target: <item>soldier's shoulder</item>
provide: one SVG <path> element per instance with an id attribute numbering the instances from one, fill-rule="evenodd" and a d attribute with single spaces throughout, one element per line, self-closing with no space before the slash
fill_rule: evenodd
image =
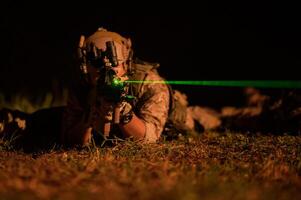
<path id="1" fill-rule="evenodd" d="M 143 84 L 142 87 L 142 91 L 149 93 L 161 93 L 163 96 L 163 93 L 169 94 L 169 88 L 167 84 L 165 83 L 165 79 L 158 74 L 157 72 L 153 71 L 149 71 L 146 76 L 144 80 L 148 83 L 147 84 Z M 155 81 L 154 82 L 154 83 L 151 82 Z"/>
<path id="2" fill-rule="evenodd" d="M 143 60 L 139 58 L 135 58 L 134 60 L 134 64 L 139 65 L 146 65 L 151 66 L 155 68 L 158 68 L 160 65 L 160 63 L 156 62 L 151 62 Z"/>
<path id="3" fill-rule="evenodd" d="M 142 82 L 138 84 L 133 84 L 132 86 L 134 94 L 139 97 L 146 94 L 153 94 L 155 93 L 168 91 L 168 88 L 166 84 L 152 84 L 151 81 L 164 81 L 164 78 L 158 73 L 157 68 L 159 67 L 159 63 L 153 63 L 144 61 L 139 59 L 135 59 L 132 66 L 133 66 L 133 73 L 130 78 L 132 80 L 141 80 Z M 147 81 L 147 83 L 145 82 L 143 81 Z"/>
<path id="4" fill-rule="evenodd" d="M 133 67 L 134 71 L 139 72 L 146 72 L 156 70 L 160 65 L 161 64 L 153 62 L 149 62 L 139 59 L 140 58 L 136 58 L 133 63 Z"/>
<path id="5" fill-rule="evenodd" d="M 155 71 L 149 71 L 146 76 L 145 79 L 145 81 L 164 81 L 166 80 Z M 162 82 L 163 85 L 167 85 L 166 84 Z M 161 85 L 160 83 L 159 85 Z"/>

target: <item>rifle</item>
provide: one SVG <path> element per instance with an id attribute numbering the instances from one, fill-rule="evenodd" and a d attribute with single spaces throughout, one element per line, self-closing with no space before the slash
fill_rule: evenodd
<path id="1" fill-rule="evenodd" d="M 111 129 L 111 123 L 118 124 L 120 123 L 120 111 L 122 104 L 122 102 L 126 101 L 128 102 L 132 101 L 135 97 L 128 95 L 129 84 L 119 78 L 113 68 L 119 66 L 116 49 L 114 41 L 106 41 L 106 50 L 99 49 L 91 42 L 89 46 L 85 47 L 84 46 L 85 37 L 81 36 L 79 44 L 78 53 L 80 60 L 80 69 L 82 73 L 83 77 L 85 81 L 89 81 L 88 64 L 92 66 L 97 68 L 100 76 L 97 81 L 97 88 L 101 96 L 103 96 L 108 100 L 114 105 L 112 112 L 113 113 L 112 118 L 109 117 L 105 119 L 105 123 L 102 131 L 105 137 L 108 137 Z"/>

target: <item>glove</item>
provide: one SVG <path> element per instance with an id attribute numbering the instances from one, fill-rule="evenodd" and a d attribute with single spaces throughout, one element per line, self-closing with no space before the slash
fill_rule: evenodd
<path id="1" fill-rule="evenodd" d="M 131 104 L 125 101 L 123 101 L 120 106 L 120 115 L 122 116 L 126 115 L 131 112 L 132 112 L 132 108 Z"/>
<path id="2" fill-rule="evenodd" d="M 120 122 L 123 126 L 124 125 L 128 123 L 132 120 L 134 113 L 132 109 L 132 107 L 130 103 L 124 101 L 124 102 L 120 103 L 122 104 L 120 107 Z"/>
<path id="3" fill-rule="evenodd" d="M 131 104 L 125 101 L 118 103 L 117 104 L 106 100 L 105 98 L 101 98 L 100 101 L 100 105 L 99 110 L 101 115 L 103 115 L 103 119 L 108 122 L 111 122 L 113 119 L 114 112 L 114 108 L 118 107 L 120 112 L 120 123 L 123 124 L 127 124 L 132 118 L 134 113 L 133 113 Z"/>

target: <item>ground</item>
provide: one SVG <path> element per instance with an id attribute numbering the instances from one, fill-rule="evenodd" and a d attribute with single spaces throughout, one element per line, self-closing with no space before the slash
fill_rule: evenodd
<path id="1" fill-rule="evenodd" d="M 184 138 L 172 141 L 162 141 L 157 144 L 141 145 L 129 141 L 119 142 L 115 145 L 110 147 L 92 147 L 81 150 L 76 149 L 66 150 L 53 149 L 46 152 L 28 154 L 13 150 L 8 142 L 1 142 L 0 159 L 0 199 L 187 199 L 191 200 L 196 199 L 301 199 L 301 136 L 294 136 L 284 135 L 280 136 L 253 134 L 207 132 L 196 138 Z"/>

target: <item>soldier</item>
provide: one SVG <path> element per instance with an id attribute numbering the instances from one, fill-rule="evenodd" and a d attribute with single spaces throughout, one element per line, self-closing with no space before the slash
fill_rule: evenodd
<path id="1" fill-rule="evenodd" d="M 132 137 L 134 140 L 146 142 L 154 142 L 159 139 L 164 129 L 171 128 L 175 122 L 178 130 L 192 130 L 193 126 L 192 120 L 186 114 L 186 105 L 180 101 L 181 95 L 178 91 L 174 98 L 174 93 L 169 86 L 163 83 L 148 83 L 151 81 L 165 81 L 157 72 L 158 64 L 144 62 L 138 59 L 132 60 L 133 52 L 131 45 L 131 39 L 123 37 L 117 33 L 108 31 L 104 28 L 100 28 L 93 34 L 80 44 L 82 50 L 84 50 L 80 57 L 84 57 L 85 63 L 82 69 L 79 73 L 83 73 L 86 78 L 78 81 L 74 86 L 69 97 L 68 103 L 64 113 L 63 121 L 62 139 L 63 143 L 72 145 L 77 144 L 84 145 L 89 143 L 93 135 L 98 133 L 107 134 L 108 129 L 115 130 L 115 134 L 125 138 Z M 117 62 L 116 66 L 110 68 L 116 76 L 123 80 L 142 80 L 145 82 L 129 84 L 126 92 L 137 99 L 131 102 L 123 100 L 120 104 L 120 98 L 117 96 L 118 103 L 112 98 L 118 91 L 112 94 L 103 92 L 104 88 L 100 89 L 103 73 L 108 73 L 100 69 L 105 67 L 102 59 L 87 62 L 87 59 L 93 60 L 90 53 L 95 54 L 95 49 L 99 52 L 104 52 L 108 50 L 106 46 L 107 42 L 113 42 L 115 46 Z M 112 124 L 114 109 L 117 105 L 120 110 L 120 122 L 117 124 Z M 175 111 L 175 107 L 182 108 L 181 112 Z M 111 127 L 106 126 L 111 122 Z M 102 63 L 100 67 L 96 66 Z"/>
<path id="2" fill-rule="evenodd" d="M 105 139 L 110 137 L 129 138 L 146 143 L 158 141 L 163 136 L 170 138 L 177 137 L 181 134 L 195 134 L 204 130 L 242 129 L 258 131 L 273 128 L 270 124 L 279 124 L 279 130 L 300 130 L 300 95 L 296 93 L 291 93 L 279 101 L 272 102 L 254 90 L 248 90 L 250 108 L 244 109 L 235 109 L 227 108 L 219 112 L 212 109 L 197 106 L 189 107 L 186 95 L 171 88 L 158 73 L 158 64 L 145 62 L 138 59 L 133 59 L 133 51 L 130 38 L 123 38 L 120 34 L 101 28 L 86 39 L 81 37 L 79 48 L 80 67 L 74 67 L 76 80 L 69 91 L 69 98 L 66 106 L 62 107 L 40 110 L 30 115 L 16 111 L 3 109 L 0 113 L 0 134 L 6 139 L 13 138 L 11 133 L 20 135 L 16 146 L 26 147 L 28 150 L 50 148 L 57 143 L 68 146 L 82 146 L 89 145 L 94 137 L 96 142 L 101 140 L 101 136 Z"/>
<path id="3" fill-rule="evenodd" d="M 105 138 L 110 137 L 132 138 L 136 141 L 147 142 L 154 142 L 158 141 L 163 132 L 173 137 L 173 133 L 181 133 L 192 132 L 194 125 L 194 121 L 187 113 L 187 105 L 186 96 L 177 91 L 173 91 L 168 85 L 164 83 L 164 79 L 159 75 L 157 69 L 160 64 L 144 62 L 138 59 L 133 59 L 133 51 L 130 39 L 123 37 L 117 33 L 109 31 L 103 28 L 99 28 L 96 32 L 87 38 L 81 37 L 79 51 L 79 59 L 81 63 L 80 67 L 75 68 L 77 78 L 69 91 L 69 95 L 67 103 L 65 107 L 48 110 L 39 111 L 27 117 L 27 129 L 25 135 L 32 136 L 24 138 L 35 138 L 26 140 L 30 143 L 35 140 L 40 146 L 50 140 L 69 146 L 73 146 L 77 145 L 84 146 L 89 144 L 92 139 L 104 135 Z M 52 119 L 47 119 L 48 125 L 39 123 L 44 118 L 54 117 L 58 122 L 61 115 L 60 124 L 60 131 L 53 129 Z M 110 87 L 115 79 L 123 83 L 128 80 L 143 81 L 136 83 L 129 83 L 124 87 L 118 88 Z M 135 100 L 126 100 L 125 96 L 135 97 Z M 152 81 L 162 81 L 159 83 L 152 83 Z M 47 130 L 52 137 L 48 137 Z M 37 133 L 31 133 L 33 129 Z M 44 143 L 39 142 L 40 138 Z"/>

